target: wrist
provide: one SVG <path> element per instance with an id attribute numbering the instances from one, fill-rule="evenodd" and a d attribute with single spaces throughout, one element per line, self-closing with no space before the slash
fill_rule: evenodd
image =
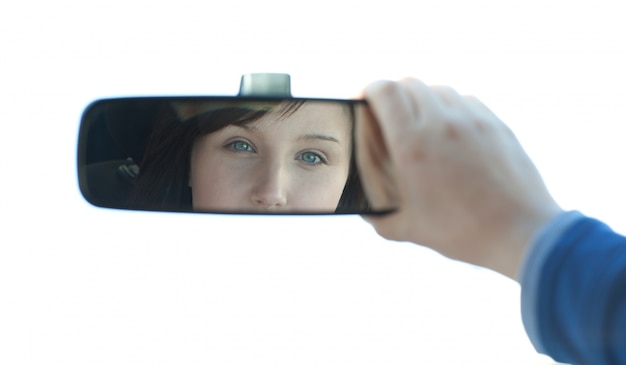
<path id="1" fill-rule="evenodd" d="M 517 281 L 528 250 L 541 230 L 551 221 L 565 212 L 555 204 L 544 209 L 532 212 L 515 218 L 511 218 L 509 228 L 499 233 L 498 238 L 491 242 L 492 254 L 486 257 L 484 266 L 500 273 L 512 279 Z"/>

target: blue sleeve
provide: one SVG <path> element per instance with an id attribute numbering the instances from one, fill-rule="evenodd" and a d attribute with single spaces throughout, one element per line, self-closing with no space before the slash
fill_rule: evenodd
<path id="1" fill-rule="evenodd" d="M 626 238 L 614 232 L 605 224 L 576 212 L 568 212 L 554 219 L 538 234 L 528 251 L 521 273 L 520 280 L 522 287 L 522 317 L 527 332 L 537 351 L 549 355 L 556 361 L 574 364 L 626 364 Z"/>

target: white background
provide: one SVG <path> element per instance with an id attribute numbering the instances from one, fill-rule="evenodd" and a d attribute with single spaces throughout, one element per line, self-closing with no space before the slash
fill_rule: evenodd
<path id="1" fill-rule="evenodd" d="M 414 76 L 434 84 L 446 84 L 481 98 L 516 132 L 562 206 L 604 219 L 620 232 L 626 232 L 623 210 L 626 203 L 624 166 L 626 110 L 626 28 L 620 2 L 586 1 L 381 1 L 372 5 L 335 1 L 296 2 L 210 1 L 200 2 L 130 1 L 85 2 L 61 1 L 4 2 L 0 9 L 0 364 L 349 364 L 548 364 L 551 360 L 534 353 L 520 322 L 518 285 L 495 273 L 451 261 L 411 243 L 386 242 L 358 217 L 248 217 L 121 212 L 94 208 L 83 201 L 78 191 L 75 169 L 76 141 L 81 110 L 95 98 L 134 95 L 231 95 L 237 93 L 240 74 L 252 72 L 282 72 L 291 74 L 293 95 L 352 98 L 370 81 Z"/>

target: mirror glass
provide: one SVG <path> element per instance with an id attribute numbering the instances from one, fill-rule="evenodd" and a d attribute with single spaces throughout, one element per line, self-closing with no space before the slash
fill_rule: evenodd
<path id="1" fill-rule="evenodd" d="M 87 201 L 97 206 L 110 208 L 183 212 L 313 214 L 346 213 L 382 213 L 371 210 L 355 164 L 354 128 L 367 105 L 361 100 L 297 99 L 230 97 L 153 97 L 149 98 L 127 98 L 98 100 L 87 107 L 82 117 L 78 150 L 78 173 L 81 192 Z"/>

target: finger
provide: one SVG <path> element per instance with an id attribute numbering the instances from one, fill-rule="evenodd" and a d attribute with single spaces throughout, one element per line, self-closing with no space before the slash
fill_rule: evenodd
<path id="1" fill-rule="evenodd" d="M 408 131 L 415 127 L 417 116 L 415 107 L 404 87 L 398 83 L 389 81 L 378 81 L 367 86 L 364 91 L 367 100 L 372 110 L 374 116 L 380 127 L 381 132 L 386 145 L 391 146 L 395 145 L 397 141 L 401 141 Z"/>
<path id="2" fill-rule="evenodd" d="M 456 109 L 467 109 L 466 100 L 456 90 L 451 87 L 442 85 L 435 85 L 431 86 L 431 90 L 435 93 L 446 106 Z"/>
<path id="3" fill-rule="evenodd" d="M 477 97 L 469 95 L 464 97 L 467 106 L 472 109 L 475 117 L 474 124 L 484 130 L 488 125 L 506 133 L 513 135 L 512 130 L 489 108 L 480 100 Z"/>
<path id="4" fill-rule="evenodd" d="M 491 116 L 493 116 L 497 118 L 494 112 L 485 104 L 479 99 L 475 96 L 471 95 L 466 95 L 464 98 L 467 104 L 476 111 L 478 112 L 485 113 Z"/>
<path id="5" fill-rule="evenodd" d="M 430 87 L 421 81 L 416 79 L 409 78 L 400 81 L 400 83 L 407 93 L 410 99 L 416 103 L 419 115 L 419 123 L 423 124 L 432 121 L 434 116 L 435 117 L 441 116 L 449 108 L 439 95 Z"/>
<path id="6" fill-rule="evenodd" d="M 375 210 L 389 209 L 393 205 L 396 188 L 393 179 L 392 167 L 387 149 L 382 137 L 379 126 L 371 113 L 370 109 L 366 107 L 359 107 L 356 114 L 355 139 L 355 149 L 357 166 L 360 174 L 364 190 L 372 208 Z"/>

